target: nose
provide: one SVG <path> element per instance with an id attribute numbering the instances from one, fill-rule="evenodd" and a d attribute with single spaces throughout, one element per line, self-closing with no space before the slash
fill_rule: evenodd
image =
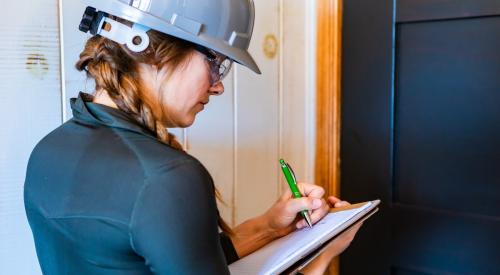
<path id="1" fill-rule="evenodd" d="M 222 82 L 223 81 L 217 81 L 216 83 L 212 85 L 209 89 L 209 93 L 212 95 L 222 95 L 224 92 L 224 86 Z"/>

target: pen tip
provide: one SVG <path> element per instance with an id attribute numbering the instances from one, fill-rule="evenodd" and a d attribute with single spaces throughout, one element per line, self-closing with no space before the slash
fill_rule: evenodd
<path id="1" fill-rule="evenodd" d="M 307 224 L 308 224 L 309 228 L 312 228 L 312 223 L 310 219 L 309 215 L 306 215 L 305 219 Z"/>

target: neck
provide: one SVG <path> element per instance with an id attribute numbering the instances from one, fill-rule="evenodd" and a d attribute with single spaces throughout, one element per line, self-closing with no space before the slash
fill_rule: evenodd
<path id="1" fill-rule="evenodd" d="M 107 91 L 101 89 L 101 90 L 96 91 L 93 101 L 95 103 L 96 103 L 108 106 L 113 108 L 118 109 L 118 107 L 109 96 Z"/>

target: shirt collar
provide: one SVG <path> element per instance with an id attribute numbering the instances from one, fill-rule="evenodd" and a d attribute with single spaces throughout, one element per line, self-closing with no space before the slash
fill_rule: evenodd
<path id="1" fill-rule="evenodd" d="M 77 98 L 71 98 L 70 101 L 73 117 L 75 120 L 85 124 L 104 125 L 114 128 L 118 128 L 135 132 L 150 136 L 156 138 L 152 132 L 146 128 L 140 125 L 131 117 L 126 113 L 121 110 L 104 105 L 92 102 L 93 96 L 86 93 L 80 92 Z"/>

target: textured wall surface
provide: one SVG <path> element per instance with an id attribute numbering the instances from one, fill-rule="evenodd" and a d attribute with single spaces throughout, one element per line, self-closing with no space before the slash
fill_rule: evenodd
<path id="1" fill-rule="evenodd" d="M 23 187 L 27 161 L 33 148 L 41 138 L 61 123 L 60 49 L 59 44 L 58 5 L 56 0 L 46 0 L 24 1 L 8 1 L 3 5 L 5 18 L 0 26 L 2 41 L 0 45 L 0 123 L 2 126 L 0 132 L 0 274 L 36 274 L 40 272 L 36 258 L 32 236 L 25 216 L 23 200 Z"/>

